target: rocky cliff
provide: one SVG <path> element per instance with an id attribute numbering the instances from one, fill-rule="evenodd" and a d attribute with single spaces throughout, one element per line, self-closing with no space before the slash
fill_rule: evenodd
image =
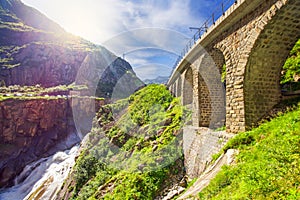
<path id="1" fill-rule="evenodd" d="M 22 21 L 29 26 L 33 27 L 37 29 L 44 30 L 49 32 L 58 33 L 63 33 L 64 31 L 59 25 L 54 22 L 50 20 L 44 15 L 38 11 L 33 8 L 29 7 L 25 5 L 19 0 L 0 0 L 0 4 L 1 10 L 3 10 L 10 13 L 6 13 L 6 19 L 10 19 L 5 21 Z"/>
<path id="2" fill-rule="evenodd" d="M 72 99 L 72 106 L 67 92 L 65 97 L 50 97 L 41 95 L 31 98 L 23 98 L 25 94 L 21 97 L 15 98 L 20 94 L 14 93 L 12 99 L 7 93 L 0 94 L 0 187 L 11 185 L 15 176 L 20 172 L 25 165 L 35 160 L 59 150 L 69 147 L 71 143 L 78 142 L 78 137 L 70 143 L 66 140 L 70 135 L 83 134 L 89 131 L 91 121 L 94 113 L 89 106 L 82 104 L 80 98 L 88 99 L 92 96 L 111 98 L 121 98 L 129 95 L 143 85 L 132 69 L 129 63 L 113 54 L 105 48 L 65 32 L 59 25 L 52 21 L 36 10 L 23 4 L 20 0 L 0 0 L 0 86 L 9 86 L 13 85 L 30 86 L 38 85 L 47 88 L 54 86 L 76 84 L 85 85 L 88 89 L 75 94 L 81 96 L 76 100 Z M 79 120 L 83 125 L 75 126 Z"/>
<path id="3" fill-rule="evenodd" d="M 93 117 L 94 113 L 93 108 L 99 109 L 104 103 L 104 100 L 98 100 L 87 98 L 61 98 L 53 97 L 41 98 L 34 99 L 23 99 L 19 98 L 15 99 L 11 98 L 0 102 L 0 140 L 0 187 L 11 185 L 13 180 L 27 164 L 42 157 L 50 155 L 56 151 L 69 148 L 80 141 L 76 128 L 78 128 L 74 122 L 73 111 L 72 109 L 80 108 L 82 116 L 78 116 L 79 118 L 89 116 Z M 91 107 L 90 100 L 95 101 L 95 107 Z"/>
<path id="4" fill-rule="evenodd" d="M 100 107 L 93 122 L 93 127 L 81 145 L 81 152 L 76 161 L 76 163 L 56 198 L 58 200 L 79 199 L 161 199 L 169 193 L 169 189 L 174 188 L 179 188 L 182 190 L 185 185 L 182 148 L 182 133 L 181 129 L 185 121 L 184 109 L 180 104 L 179 100 L 172 96 L 165 86 L 161 85 L 149 85 L 133 94 L 128 98 Z M 48 187 L 43 184 L 42 188 Z"/>
<path id="5" fill-rule="evenodd" d="M 97 95 L 101 95 L 107 97 L 111 97 L 112 90 L 117 84 L 121 77 L 130 75 L 131 82 L 122 82 L 124 93 L 130 94 L 136 89 L 143 85 L 143 84 L 136 76 L 129 63 L 113 54 L 102 46 L 93 44 L 83 39 L 67 33 L 59 26 L 34 9 L 27 6 L 18 0 L 1 0 L 0 3 L 0 63 L 0 80 L 7 85 L 30 85 L 41 84 L 42 86 L 49 87 L 57 85 L 65 85 L 73 83 L 78 79 L 80 80 L 85 79 L 84 83 L 90 86 L 94 92 L 97 88 Z"/>

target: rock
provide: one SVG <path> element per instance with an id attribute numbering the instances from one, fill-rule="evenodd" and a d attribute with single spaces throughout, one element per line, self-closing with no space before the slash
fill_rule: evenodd
<path id="1" fill-rule="evenodd" d="M 4 167 L 0 173 L 0 177 L 1 177 L 0 181 L 0 185 L 4 185 L 8 183 L 11 179 L 11 177 L 15 177 L 16 176 L 16 172 L 11 168 L 9 167 L 5 167 L 5 169 Z"/>
<path id="2" fill-rule="evenodd" d="M 157 131 L 157 137 L 160 137 L 164 131 L 166 129 L 164 128 L 163 128 Z"/>
<path id="3" fill-rule="evenodd" d="M 148 135 L 144 137 L 144 141 L 149 141 L 150 139 L 150 135 L 149 137 Z"/>
<path id="4" fill-rule="evenodd" d="M 79 92 L 74 90 L 70 98 L 66 99 L 59 95 L 69 95 L 69 94 L 45 94 L 43 99 L 19 100 L 25 95 L 16 93 L 14 98 L 8 99 L 0 102 L 0 187 L 12 185 L 13 179 L 22 169 L 27 164 L 37 159 L 50 154 L 58 143 L 65 142 L 66 138 L 78 130 L 81 137 L 87 133 L 92 126 L 92 120 L 95 114 L 95 109 L 99 108 L 100 104 L 93 107 L 89 106 L 92 100 L 81 96 L 93 96 L 97 95 L 110 98 L 124 98 L 144 85 L 136 75 L 129 63 L 113 54 L 103 47 L 91 43 L 83 39 L 65 32 L 61 27 L 36 10 L 25 5 L 19 0 L 0 0 L 0 7 L 0 48 L 0 83 L 7 86 L 18 85 L 24 85 L 49 87 L 61 85 L 68 85 L 73 83 L 87 85 L 88 89 Z M 5 96 L 12 97 L 11 91 Z M 54 95 L 57 99 L 47 99 Z M 67 145 L 60 145 L 66 147 Z"/>
<path id="5" fill-rule="evenodd" d="M 165 126 L 169 126 L 172 122 L 173 119 L 171 118 L 167 118 L 167 119 L 160 123 L 160 125 Z"/>
<path id="6" fill-rule="evenodd" d="M 7 86 L 12 85 L 38 85 L 48 87 L 60 85 L 68 85 L 75 82 L 86 85 L 91 87 L 87 91 L 87 96 L 96 95 L 103 97 L 123 98 L 128 96 L 145 84 L 137 77 L 129 63 L 113 54 L 103 47 L 91 43 L 81 38 L 77 37 L 65 32 L 56 24 L 37 11 L 24 5 L 21 1 L 17 0 L 12 1 L 2 0 L 2 6 L 10 5 L 8 9 L 4 10 L 0 13 L 0 22 L 4 25 L 0 27 L 0 47 L 4 50 L 0 52 L 0 82 Z M 14 20 L 12 21 L 7 18 L 3 17 L 3 15 L 11 16 Z M 28 16 L 36 16 L 32 18 Z M 44 23 L 36 23 L 40 21 Z"/>
<path id="7" fill-rule="evenodd" d="M 179 182 L 179 186 L 184 187 L 188 186 L 187 185 L 186 178 L 184 178 Z"/>
<path id="8" fill-rule="evenodd" d="M 110 141 L 110 143 L 111 143 L 121 148 L 131 137 L 129 134 L 125 133 L 121 133 L 117 135 L 112 137 Z M 121 138 L 123 139 L 120 139 Z"/>
<path id="9" fill-rule="evenodd" d="M 177 130 L 172 133 L 174 136 L 177 136 L 182 133 L 182 130 Z"/>
<path id="10" fill-rule="evenodd" d="M 157 145 L 159 143 L 155 140 L 151 142 L 153 146 L 154 145 Z"/>
<path id="11" fill-rule="evenodd" d="M 146 166 L 145 164 L 139 164 L 138 167 L 138 169 L 142 171 Z"/>
<path id="12" fill-rule="evenodd" d="M 139 140 L 135 145 L 135 147 L 138 149 L 136 150 L 141 150 L 142 146 L 141 142 Z"/>
<path id="13" fill-rule="evenodd" d="M 155 161 L 158 163 L 162 163 L 164 160 L 164 158 L 162 157 L 158 157 L 158 159 L 157 157 Z"/>
<path id="14" fill-rule="evenodd" d="M 152 149 L 153 152 L 157 150 L 158 149 L 158 145 L 154 145 Z"/>
<path id="15" fill-rule="evenodd" d="M 163 198 L 161 199 L 164 200 L 169 200 L 173 198 L 175 196 L 181 193 L 185 190 L 185 188 L 180 186 L 174 186 L 176 187 L 172 188 L 170 192 Z"/>
<path id="16" fill-rule="evenodd" d="M 72 108 L 69 99 L 34 99 L 26 100 L 8 99 L 0 102 L 0 114 L 1 118 L 0 127 L 0 145 L 1 149 L 0 154 L 0 187 L 10 186 L 12 184 L 15 177 L 26 165 L 38 159 L 49 155 L 54 148 L 60 143 L 65 143 L 66 138 L 76 133 L 76 129 L 73 117 Z M 64 145 L 60 145 L 62 149 L 55 149 L 58 150 L 63 150 L 79 142 L 79 138 L 75 134 L 74 141 L 68 142 Z M 89 108 L 82 106 L 85 101 L 81 101 L 78 106 L 88 113 Z M 95 113 L 90 112 L 90 116 Z"/>

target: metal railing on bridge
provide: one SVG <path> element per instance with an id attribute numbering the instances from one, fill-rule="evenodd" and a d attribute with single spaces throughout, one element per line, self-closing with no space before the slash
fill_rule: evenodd
<path id="1" fill-rule="evenodd" d="M 193 36 L 187 43 L 185 47 L 180 54 L 177 59 L 173 67 L 173 73 L 177 66 L 180 62 L 193 46 L 196 42 L 202 38 L 203 34 L 207 32 L 208 28 L 214 25 L 217 20 L 218 19 L 223 15 L 225 15 L 226 10 L 232 5 L 237 3 L 237 0 L 223 0 L 220 6 L 217 7 L 211 15 L 211 17 L 206 20 L 199 28 L 191 28 L 193 29 L 197 29 L 197 31 Z M 170 77 L 172 75 L 171 73 Z"/>

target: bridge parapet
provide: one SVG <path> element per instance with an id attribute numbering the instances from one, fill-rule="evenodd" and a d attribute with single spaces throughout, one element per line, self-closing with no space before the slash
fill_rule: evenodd
<path id="1" fill-rule="evenodd" d="M 224 99 L 224 111 L 226 108 L 226 131 L 235 133 L 244 131 L 254 123 L 264 116 L 270 109 L 280 101 L 281 97 L 279 82 L 281 68 L 285 60 L 296 41 L 300 38 L 300 0 L 239 0 L 230 7 L 202 36 L 191 48 L 184 56 L 175 69 L 168 82 L 169 87 L 175 84 L 179 76 L 182 82 L 186 82 L 184 74 L 191 68 L 193 69 L 193 77 L 191 83 L 193 98 L 192 102 L 193 108 L 193 125 L 203 125 L 208 126 L 205 120 L 214 120 L 213 113 L 222 113 L 216 106 L 221 104 L 213 104 L 222 94 L 215 95 L 216 91 L 222 91 L 217 89 L 222 84 L 220 78 L 218 84 L 213 84 L 220 75 L 220 66 L 225 63 L 226 67 L 226 107 Z M 179 91 L 178 82 L 176 94 L 180 94 L 183 100 L 189 96 L 187 88 L 183 83 Z M 210 118 L 203 114 L 208 111 L 202 110 L 204 101 L 210 103 Z M 209 56 L 216 63 L 208 64 L 202 59 Z M 212 77 L 208 72 L 214 72 Z M 222 53 L 213 53 L 218 50 Z M 205 86 L 209 92 L 205 91 Z"/>

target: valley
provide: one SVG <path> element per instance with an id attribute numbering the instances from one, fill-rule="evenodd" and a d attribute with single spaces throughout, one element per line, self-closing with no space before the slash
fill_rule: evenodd
<path id="1" fill-rule="evenodd" d="M 282 29 L 281 36 L 289 38 L 281 39 L 272 28 L 282 25 L 283 13 L 297 12 L 300 6 L 295 0 L 281 1 L 232 1 L 229 6 L 222 1 L 220 20 L 212 19 L 211 27 L 207 27 L 207 21 L 196 33 L 179 56 L 170 78 L 157 73 L 156 79 L 146 79 L 144 83 L 138 76 L 129 62 L 115 54 L 105 47 L 69 33 L 62 27 L 42 13 L 18 0 L 0 0 L 0 200 L 50 200 L 145 199 L 165 200 L 174 199 L 300 199 L 300 193 L 300 142 L 300 101 L 299 96 L 300 82 L 300 26 L 295 26 L 295 31 Z M 133 65 L 145 65 L 147 51 L 139 54 L 145 59 L 133 59 Z M 161 30 L 162 35 L 149 34 L 142 37 L 155 37 L 155 42 L 160 43 L 165 36 Z M 127 48 L 141 36 L 137 35 L 125 41 Z M 299 21 L 286 17 L 287 24 L 299 24 Z M 155 66 L 155 56 L 151 55 L 152 62 L 146 66 Z M 115 45 L 125 43 L 115 36 Z M 137 12 L 133 19 L 140 19 L 143 15 Z M 258 4 L 258 10 L 246 6 Z M 119 20 L 120 25 L 126 27 L 125 21 Z M 274 34 L 269 40 L 266 34 Z M 149 68 L 144 73 L 153 73 Z M 129 57 L 138 52 L 131 51 Z M 150 50 L 156 49 L 147 44 Z M 259 49 L 267 48 L 268 52 Z"/>

